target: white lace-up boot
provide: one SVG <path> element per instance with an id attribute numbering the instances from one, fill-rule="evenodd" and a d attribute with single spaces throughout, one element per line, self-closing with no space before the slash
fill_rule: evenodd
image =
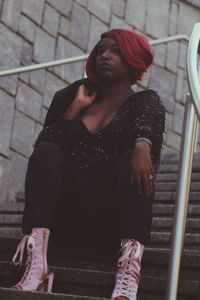
<path id="1" fill-rule="evenodd" d="M 44 291 L 51 292 L 53 281 L 54 274 L 49 272 L 47 264 L 47 255 L 48 241 L 50 232 L 49 229 L 43 228 L 33 228 L 32 233 L 23 237 L 23 238 L 17 247 L 16 253 L 13 257 L 13 263 L 16 265 L 22 265 L 24 250 L 26 244 L 27 246 L 27 252 L 26 269 L 24 274 L 21 280 L 14 286 L 11 288 L 32 291 Z M 16 260 L 19 255 L 19 261 Z"/>
<path id="2" fill-rule="evenodd" d="M 140 276 L 141 262 L 142 257 L 144 249 L 144 246 L 137 241 L 133 240 L 125 239 L 122 242 L 122 246 L 120 251 L 122 254 L 118 261 L 118 266 L 119 268 L 116 275 L 116 280 L 115 287 L 112 294 L 112 300 L 117 299 L 123 297 L 129 300 L 137 300 L 137 293 Z"/>

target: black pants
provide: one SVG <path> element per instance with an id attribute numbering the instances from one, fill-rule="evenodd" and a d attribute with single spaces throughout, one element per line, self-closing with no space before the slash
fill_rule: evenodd
<path id="1" fill-rule="evenodd" d="M 36 147 L 29 160 L 25 184 L 25 208 L 23 218 L 22 230 L 24 234 L 29 234 L 34 227 L 42 227 L 49 228 L 54 239 L 60 242 L 66 241 L 70 245 L 82 244 L 102 246 L 106 248 L 115 247 L 119 242 L 121 238 L 133 238 L 145 244 L 149 241 L 152 217 L 152 197 L 139 196 L 134 188 L 130 183 L 130 168 L 131 150 L 124 152 L 115 162 L 103 164 L 89 171 L 85 171 L 70 161 L 58 146 L 49 142 L 42 142 Z"/>

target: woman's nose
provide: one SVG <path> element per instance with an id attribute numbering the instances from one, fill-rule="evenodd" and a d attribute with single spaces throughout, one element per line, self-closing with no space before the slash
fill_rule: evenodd
<path id="1" fill-rule="evenodd" d="M 109 59 L 110 55 L 110 52 L 108 48 L 107 50 L 106 50 L 102 53 L 102 57 L 105 59 Z"/>

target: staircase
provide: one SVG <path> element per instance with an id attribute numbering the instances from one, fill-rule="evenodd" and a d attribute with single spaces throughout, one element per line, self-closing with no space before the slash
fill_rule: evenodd
<path id="1" fill-rule="evenodd" d="M 20 227 L 22 216 L 23 202 L 9 204 L 0 204 L 0 300 L 23 300 L 27 299 L 42 300 L 50 299 L 57 300 L 65 299 L 78 300 L 90 299 L 91 300 L 108 300 L 113 289 L 116 266 L 116 257 L 102 256 L 95 254 L 68 255 L 64 254 L 49 253 L 49 263 L 52 269 L 55 273 L 55 280 L 52 294 L 24 292 L 12 290 L 6 288 L 15 283 L 23 272 L 16 269 L 11 262 L 11 258 L 20 239 Z M 161 164 L 156 181 L 156 192 L 153 210 L 152 242 L 145 250 L 142 263 L 141 279 L 138 296 L 138 300 L 163 300 L 166 284 L 173 217 L 175 196 L 177 180 L 178 160 L 176 156 L 165 156 Z M 200 253 L 199 251 L 200 241 L 200 160 L 198 154 L 194 160 L 186 231 L 184 249 L 181 265 L 178 300 L 197 300 L 199 292 L 200 264 Z"/>

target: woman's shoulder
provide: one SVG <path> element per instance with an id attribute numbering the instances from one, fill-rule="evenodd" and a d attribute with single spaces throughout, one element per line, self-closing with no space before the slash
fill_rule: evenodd
<path id="1" fill-rule="evenodd" d="M 148 105 L 154 105 L 162 107 L 164 109 L 165 109 L 164 105 L 157 91 L 149 88 L 150 89 L 145 89 L 136 93 L 138 101 L 139 102 Z"/>
<path id="2" fill-rule="evenodd" d="M 157 91 L 149 88 L 150 89 L 146 89 L 136 92 L 136 95 L 141 98 L 151 98 L 160 99 L 160 97 Z"/>
<path id="3" fill-rule="evenodd" d="M 67 94 L 75 92 L 79 86 L 83 83 L 84 83 L 84 80 L 86 79 L 80 79 L 61 89 L 56 92 L 56 95 L 60 97 L 65 96 L 65 98 Z"/>

